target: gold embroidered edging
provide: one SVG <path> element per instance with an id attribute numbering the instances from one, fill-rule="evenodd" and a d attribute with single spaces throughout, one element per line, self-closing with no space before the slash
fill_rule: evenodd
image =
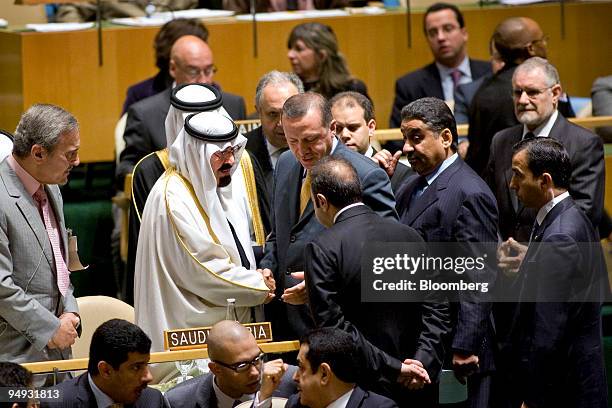
<path id="1" fill-rule="evenodd" d="M 265 243 L 265 233 L 262 222 L 258 202 L 257 192 L 255 178 L 251 159 L 249 153 L 245 150 L 241 158 L 240 162 L 243 172 L 243 176 L 246 188 L 250 209 L 251 207 L 253 229 L 255 233 L 255 239 L 257 244 L 263 246 Z"/>
<path id="2" fill-rule="evenodd" d="M 226 261 L 231 264 L 231 260 L 229 255 L 212 230 L 209 218 L 201 206 L 201 205 L 190 182 L 174 169 L 170 168 L 166 172 L 163 177 L 167 177 L 164 184 L 164 199 L 166 210 L 174 232 L 177 239 L 183 248 L 198 265 L 207 272 L 224 281 L 233 285 L 251 290 L 254 290 L 262 292 L 268 292 L 268 289 L 262 289 L 246 285 L 232 281 L 212 271 L 196 258 L 184 242 L 179 233 L 171 212 L 167 195 L 168 183 L 173 176 L 176 176 L 186 189 L 191 196 L 199 211 L 215 244 L 220 246 L 227 255 Z"/>

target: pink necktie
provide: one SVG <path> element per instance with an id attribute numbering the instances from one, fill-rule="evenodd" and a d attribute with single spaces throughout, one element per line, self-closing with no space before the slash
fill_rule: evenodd
<path id="1" fill-rule="evenodd" d="M 453 82 L 454 89 L 456 89 L 459 84 L 462 74 L 459 70 L 456 69 L 450 72 Z"/>
<path id="2" fill-rule="evenodd" d="M 57 233 L 58 229 L 56 219 L 50 208 L 46 193 L 42 184 L 39 189 L 34 193 L 33 197 L 38 204 L 41 211 L 47 234 L 52 247 L 57 273 L 57 280 L 58 288 L 64 297 L 69 286 L 69 273 L 61 252 L 60 241 Z"/>

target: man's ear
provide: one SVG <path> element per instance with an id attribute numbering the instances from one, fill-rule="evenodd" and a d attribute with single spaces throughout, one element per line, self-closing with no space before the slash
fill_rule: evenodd
<path id="1" fill-rule="evenodd" d="M 563 92 L 562 90 L 562 86 L 559 84 L 555 84 L 551 89 L 551 91 L 553 95 L 553 102 L 557 107 L 560 98 Z"/>
<path id="2" fill-rule="evenodd" d="M 453 139 L 452 133 L 451 133 L 450 129 L 446 128 L 440 133 L 440 137 L 442 140 L 442 144 L 444 148 L 448 148 L 452 145 Z"/>
<path id="3" fill-rule="evenodd" d="M 114 370 L 112 366 L 108 363 L 107 362 L 102 360 L 102 361 L 98 362 L 97 368 L 98 368 L 99 375 L 104 378 L 106 378 L 110 377 L 110 376 Z"/>
<path id="4" fill-rule="evenodd" d="M 330 384 L 332 377 L 333 373 L 329 364 L 324 362 L 319 366 L 318 373 L 320 377 L 320 382 L 322 386 L 326 386 L 326 385 Z"/>
<path id="5" fill-rule="evenodd" d="M 371 139 L 374 135 L 374 131 L 376 130 L 376 123 L 375 119 L 371 119 L 367 124 L 369 136 Z"/>
<path id="6" fill-rule="evenodd" d="M 170 59 L 169 65 L 169 69 L 168 71 L 170 75 L 173 79 L 176 79 L 176 72 L 177 68 L 176 63 L 173 59 Z"/>
<path id="7" fill-rule="evenodd" d="M 47 152 L 46 151 L 41 145 L 35 144 L 31 147 L 31 155 L 32 157 L 37 163 L 41 161 L 45 158 Z"/>
<path id="8" fill-rule="evenodd" d="M 220 370 L 219 365 L 212 361 L 211 360 L 208 364 L 209 369 L 213 374 L 218 375 L 218 373 Z"/>
<path id="9" fill-rule="evenodd" d="M 317 208 L 323 207 L 324 211 L 326 208 L 327 210 L 328 202 L 326 198 L 323 194 L 317 193 L 319 194 L 314 195 L 314 201 L 313 199 L 314 204 L 316 207 Z"/>
<path id="10" fill-rule="evenodd" d="M 546 190 L 553 189 L 554 187 L 554 183 L 552 177 L 550 173 L 544 172 L 540 177 L 540 181 L 542 188 Z"/>
<path id="11" fill-rule="evenodd" d="M 336 130 L 336 125 L 337 121 L 334 119 L 332 119 L 332 121 L 330 123 L 329 129 L 335 137 L 336 135 L 337 137 Z"/>

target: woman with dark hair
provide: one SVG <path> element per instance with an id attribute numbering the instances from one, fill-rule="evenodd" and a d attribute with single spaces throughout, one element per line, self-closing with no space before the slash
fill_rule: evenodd
<path id="1" fill-rule="evenodd" d="M 320 23 L 313 22 L 301 24 L 293 28 L 288 40 L 288 57 L 294 72 L 303 80 L 305 91 L 312 91 L 320 93 L 327 98 L 332 98 L 335 94 L 345 91 L 355 91 L 367 96 L 367 88 L 364 82 L 351 76 L 345 58 L 339 51 L 336 37 L 331 27 Z"/>

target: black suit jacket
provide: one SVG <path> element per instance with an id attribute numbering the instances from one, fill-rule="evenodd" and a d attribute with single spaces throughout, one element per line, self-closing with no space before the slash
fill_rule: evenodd
<path id="1" fill-rule="evenodd" d="M 274 170 L 267 147 L 267 141 L 263 133 L 263 129 L 260 127 L 256 128 L 245 134 L 245 137 L 248 139 L 246 149 L 255 157 L 259 164 L 270 196 L 272 195 L 273 184 L 274 180 Z"/>
<path id="2" fill-rule="evenodd" d="M 398 406 L 395 402 L 385 397 L 372 392 L 365 391 L 356 385 L 347 403 L 346 408 L 393 408 Z M 287 402 L 285 408 L 307 408 L 300 404 L 300 394 L 298 393 L 290 397 Z"/>
<path id="3" fill-rule="evenodd" d="M 569 154 L 572 168 L 569 191 L 579 208 L 583 210 L 594 225 L 598 225 L 602 213 L 604 202 L 605 173 L 603 145 L 601 139 L 591 131 L 570 123 L 560 113 L 550 132 L 549 137 L 556 139 L 563 144 Z M 527 242 L 537 212 L 532 209 L 524 208 L 518 200 L 514 191 L 508 187 L 512 176 L 511 166 L 513 145 L 520 141 L 522 137 L 523 125 L 518 125 L 499 132 L 495 135 L 491 144 L 491 154 L 484 177 L 496 197 L 500 215 L 500 233 L 504 240 L 511 237 L 520 242 Z"/>
<path id="4" fill-rule="evenodd" d="M 217 408 L 217 401 L 213 386 L 214 376 L 211 372 L 204 375 L 191 379 L 179 384 L 175 387 L 168 391 L 165 395 L 172 408 Z M 288 398 L 292 395 L 297 392 L 297 387 L 292 378 L 298 367 L 293 366 L 289 366 L 289 368 L 282 377 L 279 385 L 272 395 L 276 397 Z"/>
<path id="5" fill-rule="evenodd" d="M 128 111 L 126 126 L 124 133 L 125 148 L 120 155 L 120 160 L 116 172 L 118 179 L 118 185 L 122 186 L 125 175 L 131 172 L 135 164 L 146 155 L 166 147 L 165 120 L 170 107 L 170 99 L 172 88 L 168 89 L 131 105 Z M 246 111 L 244 99 L 240 96 L 222 92 L 223 106 L 231 117 L 235 120 L 246 119 Z"/>
<path id="6" fill-rule="evenodd" d="M 361 303 L 361 255 L 368 244 L 374 242 L 414 242 L 423 244 L 420 252 L 425 252 L 425 245 L 420 235 L 413 229 L 392 220 L 384 219 L 364 205 L 350 208 L 341 213 L 333 226 L 323 232 L 312 242 L 307 245 L 305 251 L 305 274 L 311 312 L 318 327 L 336 327 L 348 332 L 362 354 L 362 363 L 367 369 L 367 374 L 361 383 L 365 387 L 392 398 L 401 405 L 413 403 L 424 396 L 409 391 L 397 383 L 401 364 L 407 357 L 421 361 L 434 382 L 438 376 L 444 358 L 443 337 L 451 330 L 448 303 L 406 303 L 401 305 L 390 303 Z M 420 401 L 419 406 L 423 406 L 424 401 Z"/>
<path id="7" fill-rule="evenodd" d="M 275 170 L 274 189 L 271 214 L 272 230 L 266 242 L 265 254 L 260 267 L 272 269 L 276 282 L 276 299 L 280 298 L 284 290 L 300 283 L 289 274 L 293 272 L 304 271 L 304 247 L 325 229 L 315 218 L 313 202 L 309 202 L 303 214 L 299 214 L 300 192 L 304 170 L 290 150 L 281 154 Z M 364 202 L 381 216 L 396 219 L 395 201 L 387 174 L 370 159 L 347 148 L 339 141 L 332 155 L 345 158 L 354 166 L 362 185 Z M 266 311 L 273 324 L 275 338 L 280 339 L 294 340 L 299 338 L 314 326 L 308 307 L 285 304 L 277 299 L 266 306 Z"/>
<path id="8" fill-rule="evenodd" d="M 517 283 L 521 289 L 518 315 L 514 321 L 513 344 L 519 346 L 514 350 L 515 378 L 521 378 L 517 393 L 530 407 L 567 407 L 602 408 L 607 407 L 607 393 L 601 332 L 601 301 L 608 290 L 608 281 L 599 238 L 589 220 L 569 196 L 556 205 L 547 215 L 535 233 L 521 266 Z"/>
<path id="9" fill-rule="evenodd" d="M 397 195 L 397 204 L 401 222 L 414 228 L 419 232 L 426 242 L 439 242 L 462 243 L 467 246 L 463 249 L 472 252 L 472 257 L 483 256 L 482 251 L 492 250 L 492 246 L 483 246 L 479 243 L 497 243 L 497 228 L 498 212 L 494 196 L 486 184 L 461 158 L 457 157 L 455 161 L 439 175 L 429 187 L 411 204 L 411 196 L 420 178 L 414 177 L 405 183 Z M 458 305 L 454 305 L 453 315 L 454 331 L 452 345 L 452 350 L 472 353 L 478 355 L 481 373 L 493 369 L 493 330 L 491 322 L 491 304 L 487 294 L 477 293 L 469 295 L 461 291 Z M 489 262 L 482 272 L 468 271 L 463 278 L 471 281 L 486 282 L 491 289 L 497 278 L 495 263 L 495 251 L 487 256 Z"/>
<path id="10" fill-rule="evenodd" d="M 63 382 L 53 388 L 59 390 L 62 397 L 60 402 L 41 402 L 41 408 L 47 407 L 68 408 L 93 407 L 97 406 L 96 400 L 89 381 L 87 372 L 79 376 Z M 147 387 L 142 392 L 135 404 L 125 405 L 126 408 L 130 407 L 139 408 L 168 408 L 169 406 L 165 398 L 158 390 Z"/>
<path id="11" fill-rule="evenodd" d="M 396 82 L 395 87 L 395 97 L 392 109 L 389 125 L 390 128 L 398 128 L 401 123 L 401 111 L 403 107 L 415 100 L 425 97 L 435 97 L 444 100 L 444 96 L 442 88 L 440 75 L 437 67 L 434 62 L 424 67 L 400 77 Z M 470 59 L 469 62 L 473 81 L 474 80 L 491 72 L 490 62 Z"/>
<path id="12" fill-rule="evenodd" d="M 484 173 L 489 157 L 491 140 L 496 133 L 504 129 L 518 124 L 514 110 L 514 104 L 511 93 L 512 89 L 512 77 L 517 65 L 508 64 L 494 75 L 485 79 L 473 97 L 469 107 L 468 121 L 469 125 L 468 138 L 470 143 L 466 157 L 466 162 L 479 174 Z M 559 101 L 558 111 L 567 117 L 572 117 L 574 114 L 569 101 Z"/>

